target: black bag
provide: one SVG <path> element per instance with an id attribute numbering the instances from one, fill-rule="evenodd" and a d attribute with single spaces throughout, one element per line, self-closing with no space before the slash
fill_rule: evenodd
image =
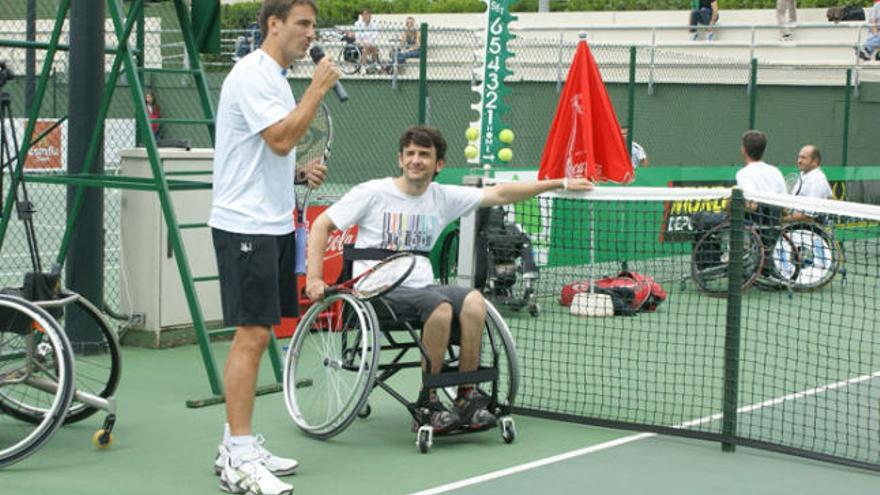
<path id="1" fill-rule="evenodd" d="M 16 296 L 32 302 L 47 301 L 58 299 L 60 294 L 60 272 L 44 273 L 29 272 L 25 274 L 23 286 L 19 288 L 6 288 L 0 289 L 0 294 Z M 19 312 L 6 307 L 0 306 L 0 331 L 8 331 L 21 334 L 27 333 L 32 321 Z M 45 309 L 52 317 L 58 319 L 63 315 L 63 307 L 59 306 Z"/>
<path id="2" fill-rule="evenodd" d="M 846 6 L 837 6 L 828 8 L 826 12 L 826 17 L 829 22 L 854 21 L 865 21 L 866 19 L 864 10 L 861 6 L 855 5 L 850 5 Z"/>

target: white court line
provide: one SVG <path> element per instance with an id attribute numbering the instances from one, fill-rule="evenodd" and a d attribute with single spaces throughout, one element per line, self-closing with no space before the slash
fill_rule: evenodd
<path id="1" fill-rule="evenodd" d="M 657 436 L 657 433 L 640 433 L 580 449 L 492 472 L 440 486 L 417 492 L 413 492 L 408 495 L 438 495 L 457 489 L 500 478 L 585 455 L 591 454 L 615 447 Z M 840 381 L 799 392 L 741 407 L 737 409 L 737 413 L 745 413 L 780 404 L 784 402 L 811 396 L 880 377 L 880 370 L 875 372 Z M 722 412 L 681 423 L 672 428 L 683 429 L 722 419 Z"/>

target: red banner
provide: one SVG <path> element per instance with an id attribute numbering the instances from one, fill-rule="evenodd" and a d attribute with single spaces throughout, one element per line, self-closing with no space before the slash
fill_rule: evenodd
<path id="1" fill-rule="evenodd" d="M 30 170 L 39 169 L 62 169 L 62 145 L 61 126 L 58 126 L 29 149 L 25 164 L 25 168 Z M 38 120 L 35 125 L 31 140 L 36 138 L 55 123 L 53 120 Z"/>

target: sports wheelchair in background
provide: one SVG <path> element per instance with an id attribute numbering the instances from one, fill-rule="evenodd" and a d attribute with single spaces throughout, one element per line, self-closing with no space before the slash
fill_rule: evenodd
<path id="1" fill-rule="evenodd" d="M 818 221 L 782 222 L 779 212 L 765 213 L 746 218 L 744 229 L 742 260 L 743 274 L 741 287 L 744 292 L 753 285 L 766 290 L 809 291 L 824 287 L 839 273 L 845 278 L 846 274 L 844 266 L 845 255 L 840 245 L 830 232 Z M 728 220 L 719 220 L 717 214 L 697 215 L 694 221 L 694 228 L 700 233 L 692 251 L 691 276 L 701 290 L 709 295 L 722 297 L 728 294 L 727 284 L 730 259 L 730 242 L 731 226 Z"/>
<path id="2" fill-rule="evenodd" d="M 61 425 L 81 421 L 101 410 L 107 411 L 103 426 L 91 437 L 95 447 L 108 448 L 112 442 L 112 431 L 116 418 L 115 393 L 121 373 L 119 346 L 115 332 L 94 305 L 77 293 L 61 289 L 53 299 L 32 301 L 20 296 L 27 295 L 27 280 L 25 290 L 4 289 L 0 297 L 0 427 L 0 467 L 17 462 L 36 452 L 55 432 Z"/>
<path id="3" fill-rule="evenodd" d="M 516 311 L 526 308 L 531 316 L 538 316 L 541 310 L 537 298 L 537 284 L 539 277 L 539 270 L 535 261 L 531 240 L 519 227 L 507 219 L 507 211 L 500 206 L 478 210 L 478 224 L 477 253 L 475 261 L 475 287 L 481 290 L 488 300 Z M 439 278 L 443 284 L 453 283 L 457 272 L 457 263 L 459 240 L 459 229 L 454 229 L 443 239 L 439 259 Z"/>
<path id="4" fill-rule="evenodd" d="M 420 369 L 423 360 L 431 366 L 427 351 L 422 343 L 420 322 L 399 319 L 381 296 L 365 301 L 343 291 L 312 304 L 300 320 L 289 346 L 284 365 L 283 389 L 286 407 L 295 424 L 308 435 L 320 439 L 328 439 L 344 431 L 357 417 L 366 418 L 371 414 L 370 393 L 378 386 L 407 408 L 415 423 L 416 444 L 420 452 L 427 453 L 433 444 L 434 433 L 426 393 L 419 393 L 415 385 L 409 394 L 394 389 L 389 381 L 405 369 Z M 450 341 L 441 373 L 437 375 L 421 374 L 424 391 L 434 389 L 444 405 L 449 408 L 459 384 L 474 384 L 487 403 L 487 408 L 500 421 L 501 435 L 506 444 L 515 441 L 516 431 L 511 412 L 519 382 L 519 371 L 514 341 L 504 320 L 492 304 L 486 301 L 487 312 L 480 351 L 480 363 L 476 372 L 458 372 L 459 345 Z M 351 262 L 356 259 L 377 259 L 374 254 L 365 254 L 347 245 L 343 252 L 344 266 L 342 281 L 351 273 Z M 468 433 L 476 430 L 459 429 L 451 433 Z M 417 395 L 417 399 L 408 399 L 406 395 Z"/>

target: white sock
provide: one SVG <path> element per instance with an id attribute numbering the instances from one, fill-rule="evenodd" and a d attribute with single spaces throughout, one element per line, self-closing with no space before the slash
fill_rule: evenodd
<path id="1" fill-rule="evenodd" d="M 222 439 L 222 443 L 225 445 L 230 445 L 231 431 L 228 423 L 224 423 L 224 430 Z"/>
<path id="2" fill-rule="evenodd" d="M 241 436 L 230 436 L 227 445 L 230 455 L 233 459 L 238 459 L 254 450 L 254 446 L 256 442 L 256 438 L 252 435 L 243 435 Z"/>

